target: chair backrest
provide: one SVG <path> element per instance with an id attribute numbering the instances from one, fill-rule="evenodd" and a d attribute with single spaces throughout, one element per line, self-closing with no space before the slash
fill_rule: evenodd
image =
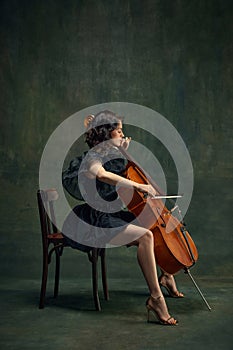
<path id="1" fill-rule="evenodd" d="M 58 192 L 54 189 L 49 189 L 47 190 L 38 190 L 37 193 L 38 206 L 42 235 L 43 241 L 47 240 L 49 235 L 55 234 L 59 232 L 56 226 L 56 221 L 54 209 L 54 203 L 58 198 Z"/>

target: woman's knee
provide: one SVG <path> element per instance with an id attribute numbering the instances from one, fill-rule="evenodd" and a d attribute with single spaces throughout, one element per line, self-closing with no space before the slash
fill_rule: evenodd
<path id="1" fill-rule="evenodd" d="M 153 233 L 149 230 L 140 238 L 141 242 L 149 244 L 153 244 L 154 242 L 154 238 Z"/>

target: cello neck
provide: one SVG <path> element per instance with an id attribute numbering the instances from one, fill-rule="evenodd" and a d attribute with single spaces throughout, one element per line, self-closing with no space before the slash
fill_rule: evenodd
<path id="1" fill-rule="evenodd" d="M 127 152 L 126 151 L 123 147 L 119 147 L 119 149 L 122 154 L 131 164 L 138 172 L 144 180 L 145 182 L 153 186 L 156 191 L 159 195 L 161 195 L 165 196 L 164 192 L 161 190 L 157 184 L 145 170 L 141 168 L 131 155 Z"/>
<path id="2" fill-rule="evenodd" d="M 145 170 L 141 168 L 135 160 L 123 147 L 119 147 L 119 149 L 123 156 L 128 160 L 130 164 L 129 165 L 133 166 L 137 171 L 145 182 L 145 183 L 150 184 L 152 185 L 158 194 L 158 195 L 168 199 L 169 202 L 173 205 L 175 205 L 176 204 L 173 198 L 179 198 L 183 196 L 181 195 L 167 196 L 161 189 L 157 184 Z"/>

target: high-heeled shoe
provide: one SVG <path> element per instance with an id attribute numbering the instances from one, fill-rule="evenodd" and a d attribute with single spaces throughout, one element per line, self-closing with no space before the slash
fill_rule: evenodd
<path id="1" fill-rule="evenodd" d="M 151 300 L 156 303 L 159 303 L 161 298 L 163 298 L 163 296 L 160 296 L 156 298 L 152 296 L 151 296 L 147 299 L 146 303 L 147 313 L 147 322 L 150 322 L 149 316 L 150 318 L 150 312 L 152 312 L 155 317 L 156 317 L 160 324 L 164 325 L 173 326 L 178 325 L 178 321 L 171 316 L 164 320 L 159 317 L 158 312 L 154 309 L 152 305 L 149 304 L 150 299 Z M 174 320 L 173 322 L 169 322 L 172 320 Z"/>
<path id="2" fill-rule="evenodd" d="M 159 282 L 160 286 L 166 289 L 168 293 L 171 296 L 169 297 L 178 298 L 184 298 L 184 294 L 181 292 L 180 292 L 177 290 L 174 291 L 170 289 L 167 285 L 161 282 L 161 278 L 160 277 Z"/>

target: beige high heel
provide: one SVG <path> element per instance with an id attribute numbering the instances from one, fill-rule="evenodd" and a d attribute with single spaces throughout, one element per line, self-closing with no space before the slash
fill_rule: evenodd
<path id="1" fill-rule="evenodd" d="M 172 317 L 170 316 L 168 319 L 164 320 L 160 318 L 157 312 L 149 303 L 150 299 L 151 300 L 156 303 L 159 303 L 160 299 L 164 297 L 162 296 L 160 296 L 156 298 L 152 296 L 151 296 L 147 299 L 146 303 L 147 313 L 147 322 L 150 322 L 150 312 L 154 313 L 153 314 L 158 320 L 160 324 L 165 325 L 173 326 L 178 325 L 178 321 Z M 172 319 L 173 321 L 173 322 L 171 321 Z M 169 322 L 170 321 L 172 322 Z"/>

